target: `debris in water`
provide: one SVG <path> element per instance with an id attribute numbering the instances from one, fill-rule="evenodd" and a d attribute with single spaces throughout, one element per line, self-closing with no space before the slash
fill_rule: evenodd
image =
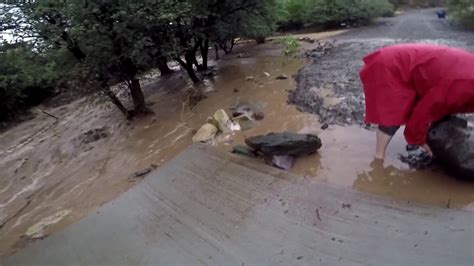
<path id="1" fill-rule="evenodd" d="M 316 209 L 316 214 L 319 221 L 322 221 L 319 213 L 319 209 Z"/>
<path id="2" fill-rule="evenodd" d="M 342 208 L 352 208 L 350 207 L 353 205 L 349 204 L 342 203 Z"/>
<path id="3" fill-rule="evenodd" d="M 266 77 L 270 77 L 271 76 L 270 73 L 266 72 L 264 72 L 264 74 Z"/>
<path id="4" fill-rule="evenodd" d="M 450 208 L 451 198 L 449 198 L 448 202 L 446 207 L 449 209 Z"/>
<path id="5" fill-rule="evenodd" d="M 252 76 L 248 76 L 244 79 L 247 81 L 253 81 L 256 79 Z"/>
<path id="6" fill-rule="evenodd" d="M 281 80 L 285 80 L 289 78 L 287 75 L 283 74 L 282 74 L 278 76 L 274 79 Z"/>
<path id="7" fill-rule="evenodd" d="M 307 42 L 312 44 L 316 42 L 316 40 L 308 37 L 301 37 L 296 40 L 300 41 Z"/>
<path id="8" fill-rule="evenodd" d="M 214 125 L 210 123 L 206 123 L 199 129 L 193 137 L 192 140 L 194 142 L 206 142 L 211 140 L 214 138 L 218 131 L 218 128 Z"/>
<path id="9" fill-rule="evenodd" d="M 100 128 L 97 128 L 89 130 L 79 135 L 75 140 L 79 145 L 83 144 L 87 144 L 98 141 L 99 140 L 105 138 L 107 138 L 109 134 L 108 133 L 107 129 L 104 127 Z"/>
<path id="10" fill-rule="evenodd" d="M 299 260 L 303 259 L 303 256 L 299 256 L 298 255 L 297 260 Z"/>
<path id="11" fill-rule="evenodd" d="M 240 91 L 236 88 L 234 88 L 233 91 L 234 93 L 238 93 Z"/>
<path id="12" fill-rule="evenodd" d="M 284 155 L 276 155 L 272 156 L 272 163 L 274 166 L 283 170 L 288 170 L 292 168 L 294 164 L 295 160 L 296 159 L 292 156 Z"/>
<path id="13" fill-rule="evenodd" d="M 27 231 L 25 235 L 29 240 L 40 239 L 45 237 L 44 230 L 51 225 L 54 224 L 58 223 L 60 221 L 65 217 L 71 213 L 71 210 L 62 210 L 48 217 L 42 219 L 37 223 L 27 229 Z"/>

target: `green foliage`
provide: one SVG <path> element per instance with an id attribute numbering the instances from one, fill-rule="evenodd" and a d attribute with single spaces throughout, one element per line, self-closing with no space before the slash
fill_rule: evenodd
<path id="1" fill-rule="evenodd" d="M 298 52 L 299 50 L 300 45 L 296 39 L 292 36 L 288 35 L 281 39 L 280 38 L 280 43 L 284 46 L 283 51 L 284 54 L 287 55 L 292 55 Z"/>
<path id="2" fill-rule="evenodd" d="M 310 18 L 317 23 L 329 26 L 339 26 L 343 23 L 350 24 L 367 24 L 374 18 L 384 15 L 393 10 L 392 5 L 386 0 L 354 0 L 350 1 L 344 0 L 314 0 L 314 5 L 310 13 Z"/>
<path id="3" fill-rule="evenodd" d="M 394 10 L 393 5 L 387 0 L 280 0 L 280 8 L 284 10 L 280 12 L 280 24 L 301 25 L 304 23 L 311 23 L 318 24 L 329 27 L 339 27 L 342 23 L 357 24 L 364 24 L 368 23 L 373 19 L 380 16 L 392 16 Z"/>
<path id="4" fill-rule="evenodd" d="M 144 95 L 141 90 L 139 79 L 141 73 L 163 64 L 168 60 L 176 60 L 184 67 L 195 83 L 199 81 L 194 69 L 201 70 L 207 69 L 207 55 L 210 44 L 232 42 L 238 37 L 251 38 L 264 38 L 274 31 L 277 11 L 274 0 L 164 0 L 124 1 L 99 0 L 95 1 L 70 0 L 66 1 L 43 0 L 41 1 L 19 1 L 6 5 L 0 5 L 0 31 L 8 30 L 14 33 L 16 38 L 33 43 L 31 50 L 40 55 L 51 54 L 46 58 L 55 62 L 66 62 L 69 67 L 62 73 L 72 78 L 75 83 L 92 90 L 102 92 L 128 116 L 131 112 L 126 109 L 109 88 L 113 83 L 124 82 L 128 85 L 134 106 L 133 113 L 141 112 L 145 107 Z M 8 99 L 21 98 L 21 93 L 15 94 L 8 90 Z M 203 59 L 201 64 L 197 61 L 198 52 Z M 11 83 L 10 86 L 21 88 L 21 84 Z"/>
<path id="5" fill-rule="evenodd" d="M 0 121 L 12 118 L 16 113 L 21 111 L 28 106 L 40 103 L 40 102 L 53 93 L 54 85 L 59 79 L 57 66 L 54 61 L 47 58 L 32 51 L 31 47 L 26 45 L 10 45 L 2 44 L 0 48 Z"/>
<path id="6" fill-rule="evenodd" d="M 474 0 L 451 0 L 448 2 L 449 10 L 449 16 L 455 21 L 460 23 L 467 28 L 474 29 Z"/>

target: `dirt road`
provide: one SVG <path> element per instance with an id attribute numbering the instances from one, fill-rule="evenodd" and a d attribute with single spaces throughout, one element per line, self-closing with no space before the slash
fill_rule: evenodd
<path id="1" fill-rule="evenodd" d="M 298 74 L 298 89 L 290 95 L 290 102 L 296 104 L 302 110 L 320 115 L 322 122 L 341 125 L 354 124 L 362 124 L 364 111 L 362 91 L 360 85 L 358 73 L 363 64 L 362 60 L 363 56 L 378 48 L 391 44 L 409 42 L 424 42 L 440 44 L 474 50 L 474 33 L 462 30 L 448 24 L 447 20 L 441 20 L 436 17 L 436 9 L 409 10 L 397 17 L 381 19 L 376 25 L 352 30 L 336 37 L 336 48 L 322 56 L 309 52 L 307 56 L 314 59 L 312 63 L 305 66 Z M 322 104 L 323 100 L 320 93 L 315 93 L 316 88 L 328 90 L 340 99 L 339 103 L 329 106 Z"/>

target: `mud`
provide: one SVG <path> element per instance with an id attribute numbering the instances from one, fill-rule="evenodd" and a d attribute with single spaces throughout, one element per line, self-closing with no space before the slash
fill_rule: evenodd
<path id="1" fill-rule="evenodd" d="M 144 83 L 148 103 L 155 115 L 128 123 L 112 106 L 97 103 L 96 99 L 82 99 L 60 107 L 43 108 L 61 119 L 57 122 L 49 117 L 39 114 L 34 118 L 2 133 L 0 139 L 0 259 L 29 243 L 28 232 L 39 232 L 36 236 L 47 236 L 65 227 L 97 209 L 101 205 L 113 199 L 139 182 L 130 182 L 129 177 L 135 173 L 151 166 L 158 167 L 173 158 L 191 144 L 193 134 L 220 108 L 230 113 L 230 108 L 243 101 L 256 105 L 264 115 L 263 120 L 257 120 L 249 127 L 242 130 L 218 135 L 212 144 L 219 148 L 230 152 L 235 145 L 242 145 L 247 137 L 285 131 L 319 135 L 325 146 L 316 154 L 296 160 L 292 171 L 307 178 L 315 179 L 408 201 L 427 203 L 445 207 L 448 201 L 451 208 L 474 209 L 473 185 L 460 182 L 440 172 L 426 171 L 413 171 L 397 160 L 397 154 L 404 150 L 403 138 L 397 135 L 389 149 L 385 165 L 372 165 L 374 133 L 357 126 L 340 127 L 333 124 L 347 124 L 347 116 L 355 109 L 351 104 L 360 100 L 349 97 L 361 92 L 354 87 L 329 86 L 326 93 L 317 93 L 327 111 L 341 109 L 342 115 L 336 116 L 327 129 L 323 131 L 317 115 L 298 111 L 296 106 L 286 104 L 289 94 L 296 86 L 296 82 L 291 78 L 284 80 L 275 80 L 280 75 L 293 76 L 304 66 L 304 59 L 282 57 L 281 49 L 276 48 L 273 41 L 263 45 L 243 45 L 236 48 L 235 53 L 214 64 L 216 74 L 206 79 L 199 89 L 203 91 L 205 97 L 192 108 L 185 104 L 186 92 L 193 86 L 183 72 L 161 79 L 155 79 L 152 74 Z M 350 69 L 345 69 L 345 65 L 356 66 L 358 61 L 351 61 L 360 51 L 351 52 L 351 47 L 367 48 L 361 44 L 350 42 L 336 48 L 320 59 L 327 63 L 325 73 L 333 75 L 326 78 L 315 65 L 320 63 L 316 60 L 301 71 L 309 78 L 312 67 L 317 78 L 311 79 L 306 84 L 333 84 L 341 79 L 352 83 Z M 106 128 L 107 137 L 94 138 L 92 142 L 77 146 L 85 131 Z M 331 64 L 329 58 L 331 54 L 338 60 L 339 64 Z M 330 122 L 333 116 L 321 114 L 322 119 Z M 352 119 L 358 122 L 362 114 L 356 112 Z M 315 38 L 331 35 L 323 33 L 310 35 Z M 341 61 L 345 53 L 349 56 L 347 60 Z M 307 41 L 302 47 L 313 45 Z M 342 48 L 343 55 L 335 53 Z M 247 76 L 253 76 L 252 80 L 246 81 Z"/>

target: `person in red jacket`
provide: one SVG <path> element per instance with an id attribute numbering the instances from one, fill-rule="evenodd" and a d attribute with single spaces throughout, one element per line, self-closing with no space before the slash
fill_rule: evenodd
<path id="1" fill-rule="evenodd" d="M 360 76 L 364 89 L 366 109 L 365 123 L 378 125 L 375 157 L 384 160 L 386 149 L 392 137 L 401 125 L 406 125 L 404 134 L 408 145 L 406 150 L 424 150 L 431 158 L 433 154 L 427 143 L 427 136 L 429 128 L 432 123 L 452 114 L 474 112 L 474 54 L 465 50 L 443 46 L 424 44 L 401 44 L 382 48 L 366 56 L 363 60 L 365 65 L 360 72 Z"/>

